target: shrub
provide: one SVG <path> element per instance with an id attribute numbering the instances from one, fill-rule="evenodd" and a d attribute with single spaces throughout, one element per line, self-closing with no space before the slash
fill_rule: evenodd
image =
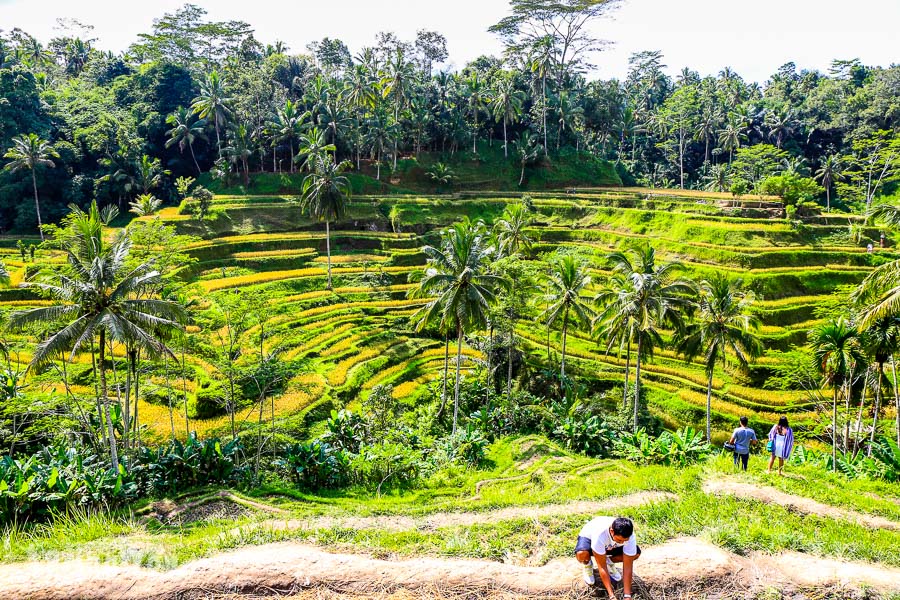
<path id="1" fill-rule="evenodd" d="M 142 448 L 131 473 L 145 493 L 166 493 L 207 484 L 233 484 L 243 482 L 248 474 L 246 467 L 237 467 L 237 461 L 242 450 L 240 440 L 233 440 L 224 444 L 215 438 L 201 441 L 193 433 L 186 443 L 176 440 L 157 448 Z"/>
<path id="2" fill-rule="evenodd" d="M 616 442 L 616 450 L 630 460 L 644 464 L 659 464 L 669 466 L 684 466 L 704 460 L 708 457 L 712 450 L 710 445 L 703 438 L 702 434 L 689 426 L 674 432 L 665 431 L 656 438 L 651 437 L 642 429 L 632 434 L 623 434 Z"/>
<path id="3" fill-rule="evenodd" d="M 44 520 L 57 513 L 63 513 L 74 507 L 87 507 L 114 506 L 137 498 L 138 488 L 130 476 L 121 466 L 118 472 L 108 468 L 106 458 L 94 454 L 87 449 L 67 446 L 62 443 L 57 443 L 27 458 L 18 459 L 7 456 L 0 458 L 0 523 Z"/>
<path id="4" fill-rule="evenodd" d="M 469 424 L 466 429 L 460 429 L 454 434 L 447 437 L 444 443 L 446 453 L 450 460 L 463 463 L 469 466 L 476 467 L 482 464 L 485 458 L 485 452 L 489 442 L 481 430 Z"/>
<path id="5" fill-rule="evenodd" d="M 406 487 L 419 477 L 422 466 L 422 458 L 421 453 L 404 444 L 382 441 L 378 443 L 361 447 L 359 454 L 354 457 L 351 462 L 351 469 L 353 477 L 359 484 L 376 486 L 376 493 L 380 495 L 382 488 L 388 486 Z"/>
<path id="6" fill-rule="evenodd" d="M 365 421 L 358 415 L 346 410 L 336 411 L 332 410 L 329 418 L 326 422 L 326 431 L 321 440 L 339 450 L 354 454 L 360 453 L 361 446 L 368 439 L 368 433 Z"/>
<path id="7" fill-rule="evenodd" d="M 577 415 L 567 415 L 554 430 L 553 436 L 564 444 L 567 449 L 579 452 L 592 457 L 606 457 L 613 448 L 613 431 L 596 415 L 587 416 L 575 414 Z"/>
<path id="8" fill-rule="evenodd" d="M 850 479 L 878 479 L 891 482 L 900 482 L 900 448 L 894 440 L 885 436 L 878 436 L 871 446 L 872 455 L 868 456 L 865 452 L 860 452 L 856 455 L 839 453 L 837 457 L 837 470 Z M 820 467 L 827 470 L 832 470 L 832 456 L 830 452 L 821 452 L 798 444 L 791 458 L 792 464 L 808 464 Z"/>
<path id="9" fill-rule="evenodd" d="M 225 391 L 220 383 L 212 380 L 206 380 L 201 382 L 197 388 L 191 407 L 191 417 L 201 419 L 210 418 L 224 414 L 227 399 Z"/>
<path id="10" fill-rule="evenodd" d="M 294 481 L 298 487 L 308 490 L 313 490 L 325 488 L 337 488 L 347 483 L 349 471 L 349 459 L 346 453 L 322 441 L 315 441 L 308 443 L 298 443 L 287 447 L 282 456 L 275 464 L 285 470 Z"/>

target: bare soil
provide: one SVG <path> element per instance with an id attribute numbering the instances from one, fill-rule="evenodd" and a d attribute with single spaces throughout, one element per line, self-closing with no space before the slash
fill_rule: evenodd
<path id="1" fill-rule="evenodd" d="M 27 600 L 119 600 L 197 598 L 226 594 L 288 594 L 321 589 L 348 595 L 379 598 L 406 590 L 430 598 L 447 597 L 449 591 L 456 590 L 470 597 L 576 597 L 584 594 L 579 565 L 573 559 L 558 559 L 540 567 L 523 567 L 489 561 L 425 558 L 391 561 L 361 555 L 333 554 L 299 543 L 283 543 L 249 547 L 193 562 L 168 572 L 159 572 L 130 565 L 108 565 L 85 561 L 0 565 L 0 598 Z M 900 590 L 900 570 L 819 558 L 794 553 L 740 557 L 697 538 L 680 538 L 645 550 L 636 565 L 641 598 L 697 597 L 685 593 L 703 590 L 706 598 L 750 597 L 755 591 L 809 587 L 846 590 L 849 594 L 868 585 L 882 593 Z"/>
<path id="2" fill-rule="evenodd" d="M 526 518 L 538 518 L 560 514 L 571 515 L 586 515 L 594 513 L 607 513 L 653 502 L 661 502 L 678 497 L 671 493 L 650 491 L 609 498 L 599 501 L 582 501 L 536 506 L 515 506 L 480 512 L 442 512 L 419 517 L 408 516 L 338 517 L 314 517 L 307 519 L 270 519 L 238 528 L 244 532 L 262 528 L 269 528 L 277 530 L 355 529 L 375 529 L 391 531 L 405 531 L 412 530 L 429 531 L 444 527 L 465 526 Z"/>
<path id="3" fill-rule="evenodd" d="M 886 518 L 824 504 L 808 498 L 790 494 L 774 488 L 723 478 L 704 481 L 703 490 L 706 494 L 727 495 L 757 500 L 764 503 L 777 504 L 801 513 L 850 521 L 866 527 L 875 529 L 879 528 L 900 531 L 900 523 Z"/>

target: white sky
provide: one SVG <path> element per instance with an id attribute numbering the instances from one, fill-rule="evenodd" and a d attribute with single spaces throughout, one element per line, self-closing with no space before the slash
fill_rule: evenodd
<path id="1" fill-rule="evenodd" d="M 597 77 L 624 77 L 628 56 L 636 50 L 662 49 L 670 74 L 687 65 L 703 74 L 714 74 L 727 64 L 748 80 L 763 82 L 783 63 L 793 61 L 801 68 L 826 69 L 833 58 L 859 58 L 866 64 L 887 66 L 900 60 L 895 37 L 900 18 L 900 0 L 750 0 L 626 0 L 610 19 L 601 20 L 593 27 L 598 36 L 614 42 L 612 48 L 594 57 Z M 193 0 L 208 10 L 210 20 L 243 20 L 255 27 L 257 39 L 265 43 L 282 40 L 294 51 L 302 51 L 308 42 L 327 36 L 340 38 L 354 51 L 373 42 L 376 31 L 395 31 L 401 38 L 412 39 L 419 28 L 438 30 L 448 38 L 451 64 L 458 67 L 480 54 L 499 54 L 502 46 L 486 29 L 507 13 L 508 0 L 330 0 L 295 0 L 291 2 L 270 0 Z M 183 6 L 184 0 L 155 0 L 147 3 L 134 0 L 0 0 L 0 29 L 19 27 L 45 41 L 53 36 L 56 17 L 72 17 L 94 26 L 99 48 L 116 51 L 125 49 L 140 32 L 149 32 L 154 18 Z"/>

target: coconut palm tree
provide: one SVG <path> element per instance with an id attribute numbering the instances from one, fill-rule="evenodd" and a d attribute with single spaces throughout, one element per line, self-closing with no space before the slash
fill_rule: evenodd
<path id="1" fill-rule="evenodd" d="M 522 115 L 525 98 L 524 92 L 516 89 L 514 80 L 510 77 L 499 77 L 496 81 L 491 99 L 493 116 L 495 120 L 502 122 L 504 139 L 504 156 L 508 158 L 508 138 L 507 129 L 508 125 L 516 123 Z"/>
<path id="2" fill-rule="evenodd" d="M 875 403 L 873 421 L 868 452 L 870 457 L 877 429 L 877 422 L 881 411 L 882 401 L 882 383 L 884 375 L 884 365 L 889 359 L 893 360 L 894 355 L 900 346 L 900 320 L 896 317 L 884 317 L 875 321 L 861 333 L 860 340 L 864 348 L 874 361 L 876 368 Z M 895 400 L 897 393 L 895 372 L 894 382 Z"/>
<path id="3" fill-rule="evenodd" d="M 574 124 L 584 115 L 584 110 L 567 90 L 560 90 L 556 102 L 556 108 L 558 124 L 558 131 L 556 148 L 559 152 L 562 137 L 566 129 L 572 129 Z"/>
<path id="4" fill-rule="evenodd" d="M 620 313 L 626 317 L 634 318 L 634 335 L 637 344 L 636 353 L 634 405 L 634 430 L 638 425 L 640 394 L 641 361 L 644 357 L 651 356 L 655 347 L 663 344 L 659 330 L 664 327 L 674 329 L 678 334 L 684 330 L 684 317 L 690 306 L 689 296 L 695 291 L 693 283 L 677 276 L 683 268 L 680 263 L 657 264 L 654 249 L 648 245 L 639 250 L 611 253 L 606 257 L 614 273 L 620 274 L 628 283 L 627 287 L 615 302 L 613 313 Z"/>
<path id="5" fill-rule="evenodd" d="M 530 162 L 538 157 L 544 149 L 538 142 L 537 136 L 531 130 L 526 130 L 521 132 L 518 139 L 513 142 L 519 156 L 521 170 L 520 171 L 520 179 L 517 185 L 521 186 L 524 180 L 525 167 Z"/>
<path id="6" fill-rule="evenodd" d="M 517 254 L 521 251 L 530 251 L 533 240 L 526 230 L 530 223 L 530 217 L 526 208 L 523 204 L 518 203 L 507 206 L 504 212 L 494 225 L 495 234 L 498 244 L 498 251 L 501 256 L 509 256 Z"/>
<path id="7" fill-rule="evenodd" d="M 136 169 L 136 175 L 135 179 L 143 194 L 149 194 L 151 190 L 160 186 L 164 182 L 164 177 L 172 173 L 168 170 L 162 168 L 160 159 L 151 157 L 144 154 L 135 165 Z"/>
<path id="8" fill-rule="evenodd" d="M 831 189 L 834 183 L 842 178 L 843 164 L 842 158 L 836 154 L 830 154 L 822 159 L 819 169 L 816 171 L 815 176 L 825 189 L 826 193 L 826 211 L 830 213 L 830 195 Z"/>
<path id="9" fill-rule="evenodd" d="M 628 385 L 630 372 L 631 346 L 636 336 L 636 317 L 635 306 L 629 302 L 630 296 L 632 290 L 630 278 L 620 272 L 612 272 L 596 295 L 594 301 L 597 306 L 597 313 L 592 324 L 599 337 L 606 340 L 606 353 L 614 346 L 618 346 L 620 355 L 624 346 L 626 358 L 622 409 L 627 408 L 628 396 Z"/>
<path id="10" fill-rule="evenodd" d="M 342 174 L 352 166 L 347 160 L 337 164 L 332 157 L 328 154 L 319 157 L 312 172 L 304 178 L 301 190 L 303 207 L 313 218 L 325 222 L 326 228 L 327 274 L 327 288 L 332 290 L 330 240 L 330 222 L 339 220 L 345 216 L 347 203 L 351 196 L 352 188 L 349 179 Z"/>
<path id="11" fill-rule="evenodd" d="M 29 133 L 12 138 L 13 145 L 6 152 L 4 157 L 12 160 L 3 167 L 12 172 L 24 169 L 30 170 L 32 180 L 38 228 L 42 241 L 44 238 L 42 228 L 42 224 L 38 191 L 36 180 L 36 167 L 43 166 L 52 168 L 56 166 L 51 158 L 59 158 L 59 155 L 48 142 L 40 138 L 37 134 Z"/>
<path id="12" fill-rule="evenodd" d="M 418 318 L 433 318 L 440 314 L 438 321 L 442 327 L 452 328 L 456 333 L 457 341 L 453 428 L 454 434 L 458 423 L 460 376 L 463 337 L 466 331 L 486 327 L 490 304 L 494 303 L 497 289 L 508 285 L 504 277 L 488 272 L 488 263 L 494 252 L 483 224 L 462 221 L 444 231 L 440 247 L 426 246 L 422 249 L 427 258 L 427 268 L 419 284 L 422 293 L 435 297 L 434 301 L 422 309 Z"/>
<path id="13" fill-rule="evenodd" d="M 284 106 L 276 110 L 274 117 L 268 124 L 268 128 L 276 142 L 288 141 L 290 152 L 290 171 L 294 171 L 295 156 L 294 153 L 294 141 L 299 135 L 305 121 L 310 118 L 311 114 L 309 111 L 301 112 L 298 104 L 290 100 L 286 100 Z M 274 146 L 273 148 L 273 170 L 277 170 L 277 166 L 274 162 Z"/>
<path id="14" fill-rule="evenodd" d="M 854 364 L 862 361 L 863 358 L 859 343 L 859 333 L 843 317 L 836 320 L 831 320 L 811 330 L 809 334 L 810 344 L 815 360 L 816 366 L 826 385 L 831 385 L 833 392 L 832 453 L 832 470 L 837 471 L 837 410 L 839 389 L 843 386 Z"/>
<path id="15" fill-rule="evenodd" d="M 173 127 L 165 133 L 169 138 L 164 145 L 168 148 L 177 143 L 182 154 L 185 146 L 189 148 L 191 156 L 198 174 L 200 173 L 200 168 L 193 149 L 193 143 L 198 139 L 205 139 L 205 135 L 204 130 L 206 125 L 206 121 L 202 119 L 194 119 L 194 113 L 184 107 L 178 107 L 175 111 L 166 118 L 166 123 Z"/>
<path id="16" fill-rule="evenodd" d="M 537 40 L 532 49 L 532 54 L 528 60 L 528 65 L 533 75 L 540 80 L 541 98 L 541 118 L 544 148 L 548 148 L 547 129 L 547 78 L 550 75 L 554 65 L 554 43 L 553 38 L 548 35 Z"/>
<path id="17" fill-rule="evenodd" d="M 59 278 L 59 282 L 34 284 L 55 300 L 58 304 L 17 312 L 10 316 L 9 327 L 14 330 L 22 330 L 33 324 L 65 324 L 35 347 L 29 370 L 37 370 L 51 362 L 62 353 L 69 352 L 69 360 L 73 359 L 76 353 L 97 341 L 98 359 L 94 367 L 99 372 L 100 398 L 105 408 L 112 469 L 118 469 L 119 463 L 106 377 L 106 344 L 113 342 L 126 343 L 155 355 L 165 353 L 175 357 L 162 341 L 165 331 L 174 329 L 185 320 L 185 313 L 177 304 L 151 297 L 161 282 L 159 273 L 147 262 L 130 269 L 125 266 L 132 243 L 126 233 L 108 244 L 103 236 L 103 222 L 97 206 L 93 203 L 87 213 L 76 209 L 70 219 L 67 253 L 68 269 Z"/>
<path id="18" fill-rule="evenodd" d="M 150 216 L 156 214 L 162 204 L 162 200 L 155 197 L 151 194 L 142 194 L 134 201 L 129 204 L 131 208 L 129 212 L 131 212 L 139 216 Z"/>
<path id="19" fill-rule="evenodd" d="M 232 98 L 228 97 L 225 87 L 224 78 L 215 70 L 208 74 L 206 78 L 200 82 L 198 95 L 192 102 L 191 107 L 193 111 L 208 122 L 212 120 L 216 133 L 218 158 L 221 158 L 222 148 L 220 130 L 227 122 L 233 113 L 230 106 Z"/>
<path id="20" fill-rule="evenodd" d="M 562 328 L 560 378 L 562 382 L 565 378 L 565 364 L 567 335 L 570 318 L 576 326 L 583 325 L 590 322 L 593 314 L 587 298 L 584 294 L 591 281 L 585 264 L 577 260 L 572 255 L 564 255 L 551 264 L 551 269 L 547 284 L 547 291 L 546 298 L 548 305 L 544 313 L 548 330 L 561 318 Z"/>
<path id="21" fill-rule="evenodd" d="M 491 100 L 490 94 L 490 90 L 481 80 L 477 71 L 474 71 L 466 81 L 466 104 L 473 118 L 474 122 L 472 133 L 473 149 L 473 153 L 477 153 L 477 149 L 476 145 L 477 139 L 479 120 L 480 115 Z"/>
<path id="22" fill-rule="evenodd" d="M 306 170 L 312 172 L 314 168 L 318 164 L 320 160 L 324 160 L 330 156 L 328 153 L 337 151 L 335 145 L 327 141 L 327 131 L 319 129 L 318 127 L 313 127 L 305 134 L 300 137 L 299 150 L 295 160 L 299 163 L 301 171 Z"/>
<path id="23" fill-rule="evenodd" d="M 691 361 L 698 356 L 702 355 L 707 377 L 706 430 L 707 441 L 711 441 L 711 401 L 713 374 L 716 364 L 721 359 L 724 368 L 729 351 L 733 354 L 741 367 L 746 368 L 749 359 L 759 356 L 763 350 L 761 342 L 751 331 L 759 326 L 759 319 L 749 311 L 754 299 L 753 293 L 740 291 L 740 282 L 733 282 L 720 273 L 699 283 L 698 314 L 695 321 L 688 326 L 684 335 L 677 344 L 677 350 L 682 353 L 687 361 Z"/>

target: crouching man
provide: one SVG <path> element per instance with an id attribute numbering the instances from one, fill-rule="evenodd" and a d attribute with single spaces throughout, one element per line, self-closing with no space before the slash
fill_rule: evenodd
<path id="1" fill-rule="evenodd" d="M 576 559 L 583 565 L 585 583 L 592 586 L 596 583 L 592 558 L 596 558 L 598 573 L 611 599 L 616 599 L 613 582 L 623 581 L 624 599 L 630 599 L 632 595 L 633 564 L 639 557 L 641 552 L 636 542 L 633 523 L 630 519 L 599 516 L 589 521 L 580 531 L 575 550 Z"/>

